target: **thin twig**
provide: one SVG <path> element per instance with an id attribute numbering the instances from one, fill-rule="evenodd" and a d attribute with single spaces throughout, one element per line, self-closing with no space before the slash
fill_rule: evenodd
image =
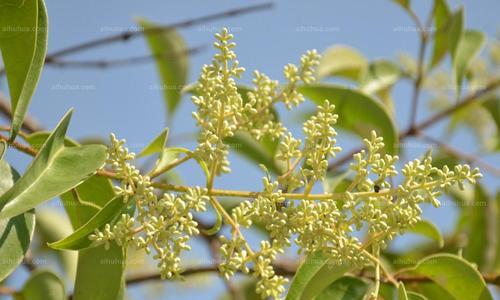
<path id="1" fill-rule="evenodd" d="M 107 60 L 104 59 L 100 60 L 63 60 L 55 59 L 47 63 L 47 65 L 60 68 L 85 68 L 92 69 L 96 68 L 101 69 L 106 69 L 112 67 L 121 67 L 144 63 L 152 61 L 156 59 L 170 59 L 178 57 L 182 55 L 193 55 L 198 53 L 207 48 L 204 45 L 188 49 L 180 53 L 176 53 L 168 55 L 162 54 L 157 54 L 137 56 L 127 58 Z"/>
<path id="2" fill-rule="evenodd" d="M 273 7 L 273 3 L 268 2 L 225 11 L 195 18 L 166 25 L 157 26 L 140 30 L 128 30 L 120 33 L 89 41 L 74 45 L 51 53 L 46 56 L 45 62 L 49 63 L 60 57 L 76 53 L 117 42 L 125 42 L 130 40 L 133 38 L 147 34 L 159 34 L 169 30 L 189 27 L 200 24 L 224 18 L 233 17 L 244 14 L 269 9 Z M 4 73 L 5 69 L 1 68 L 0 71 L 0 76 Z"/>

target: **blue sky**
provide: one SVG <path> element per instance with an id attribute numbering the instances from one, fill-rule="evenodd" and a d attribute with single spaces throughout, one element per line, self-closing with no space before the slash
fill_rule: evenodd
<path id="1" fill-rule="evenodd" d="M 298 62 L 300 55 L 310 48 L 321 52 L 333 44 L 345 44 L 356 48 L 370 59 L 395 58 L 398 53 L 405 52 L 415 56 L 417 49 L 417 32 L 397 30 L 414 24 L 397 5 L 388 0 L 368 1 L 317 0 L 313 1 L 276 1 L 273 9 L 186 28 L 180 31 L 190 47 L 212 44 L 214 33 L 224 26 L 234 30 L 238 58 L 247 71 L 244 82 L 249 82 L 252 69 L 257 69 L 277 79 L 282 79 L 282 69 L 285 64 Z M 73 138 L 106 137 L 111 132 L 127 139 L 133 151 L 137 151 L 161 131 L 167 122 L 161 91 L 150 87 L 160 84 L 154 63 L 101 70 L 45 68 L 29 112 L 45 127 L 52 129 L 69 107 L 75 108 L 69 133 Z M 47 0 L 49 19 L 49 52 L 81 42 L 117 33 L 117 29 L 135 27 L 133 17 L 142 17 L 165 24 L 255 3 L 248 1 L 159 1 L 125 1 L 113 0 L 103 1 Z M 461 4 L 465 7 L 465 26 L 485 32 L 492 39 L 497 32 L 500 2 L 495 0 L 465 1 L 451 1 L 451 7 L 456 8 Z M 232 154 L 232 174 L 217 180 L 216 186 L 237 189 L 259 189 L 262 171 Z M 141 37 L 131 41 L 98 48 L 65 59 L 115 59 L 147 54 L 149 50 Z M 193 132 L 195 128 L 191 113 L 193 106 L 186 96 L 172 123 L 171 137 Z M 407 125 L 411 91 L 409 83 L 400 83 L 394 90 L 397 120 L 401 128 Z M 427 216 L 436 221 L 443 230 L 448 231 L 453 228 L 454 217 L 453 208 L 440 211 L 426 211 Z M 190 81 L 194 81 L 202 64 L 210 62 L 213 51 L 210 47 L 191 58 Z M 451 142 L 466 152 L 475 152 L 474 139 L 469 132 L 462 130 Z M 183 179 L 188 184 L 202 184 L 202 178 L 195 165 L 188 165 L 182 168 Z M 415 11 L 425 17 L 433 1 L 414 1 Z M 9 153 L 9 159 L 21 170 L 28 162 L 23 155 Z M 214 296 L 222 290 L 221 283 L 215 279 L 206 288 L 208 295 Z M 192 292 L 175 290 L 181 294 L 167 296 L 168 299 L 194 299 Z M 486 174 L 485 181 L 491 191 L 499 187 L 499 180 Z M 360 142 L 348 136 L 340 146 L 350 148 Z M 444 126 L 439 124 L 427 131 L 438 138 Z M 419 120 L 427 116 L 424 93 L 421 103 Z M 499 155 L 483 158 L 495 166 L 500 165 Z M 421 148 L 409 151 L 405 158 L 412 158 L 426 150 Z M 193 142 L 178 140 L 181 145 L 193 147 Z M 2 81 L 0 87 L 4 91 L 7 85 Z"/>

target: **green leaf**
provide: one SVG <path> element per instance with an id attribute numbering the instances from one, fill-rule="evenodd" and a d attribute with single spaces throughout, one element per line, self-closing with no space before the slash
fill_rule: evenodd
<path id="1" fill-rule="evenodd" d="M 444 240 L 440 231 L 433 223 L 427 220 L 420 220 L 412 227 L 408 230 L 408 232 L 417 234 L 428 237 L 429 238 L 437 242 L 441 249 L 444 245 Z"/>
<path id="2" fill-rule="evenodd" d="M 453 71 L 455 76 L 455 80 L 458 91 L 460 91 L 463 80 L 465 76 L 472 61 L 476 58 L 479 53 L 485 42 L 485 38 L 484 34 L 478 31 L 470 30 L 466 30 L 463 34 L 458 45 L 456 52 L 454 56 L 453 65 Z"/>
<path id="3" fill-rule="evenodd" d="M 398 300 L 409 300 L 409 298 L 406 291 L 404 284 L 401 282 L 399 282 L 398 287 Z"/>
<path id="4" fill-rule="evenodd" d="M 166 145 L 169 133 L 169 129 L 165 128 L 156 138 L 139 153 L 137 157 L 141 157 L 148 156 L 153 154 L 162 152 Z"/>
<path id="5" fill-rule="evenodd" d="M 407 292 L 407 294 L 408 300 L 427 300 L 427 298 L 420 294 L 413 292 L 409 291 L 411 292 Z M 443 300 L 445 299 L 440 299 Z"/>
<path id="6" fill-rule="evenodd" d="M 117 196 L 106 204 L 103 208 L 82 226 L 76 230 L 70 235 L 59 241 L 48 244 L 51 248 L 55 249 L 78 250 L 88 248 L 92 246 L 92 242 L 89 238 L 89 235 L 93 233 L 95 229 L 101 229 L 105 224 L 110 223 L 119 215 L 127 205 L 124 201 L 122 196 Z"/>
<path id="7" fill-rule="evenodd" d="M 6 141 L 2 140 L 0 140 L 0 160 L 2 160 L 3 159 L 8 147 Z"/>
<path id="8" fill-rule="evenodd" d="M 0 281 L 6 278 L 11 273 L 12 273 L 21 262 L 28 249 L 33 236 L 35 224 L 35 219 L 34 210 L 32 210 L 9 219 L 0 219 Z M 0 195 L 10 188 L 14 183 L 16 175 L 6 161 L 0 160 Z"/>
<path id="9" fill-rule="evenodd" d="M 163 90 L 169 116 L 174 113 L 180 102 L 182 94 L 182 89 L 187 82 L 188 76 L 189 62 L 188 49 L 184 40 L 174 29 L 170 29 L 161 33 L 150 32 L 145 34 L 146 39 L 151 50 L 152 55 L 156 56 L 157 67 L 161 80 L 161 89 Z M 144 19 L 138 18 L 137 23 L 145 29 L 155 28 L 157 25 Z"/>
<path id="10" fill-rule="evenodd" d="M 22 124 L 38 82 L 42 69 L 47 48 L 47 35 L 48 29 L 46 8 L 43 0 L 31 1 L 12 0 L 7 3 L 3 2 L 0 6 L 0 28 L 16 28 L 19 30 L 3 30 L 0 34 L 0 47 L 8 81 L 12 108 L 12 122 L 10 140 L 14 140 Z"/>
<path id="11" fill-rule="evenodd" d="M 31 274 L 21 290 L 20 295 L 22 299 L 31 300 L 61 300 L 66 299 L 66 293 L 64 285 L 61 279 L 55 274 L 49 271 L 45 270 L 37 270 Z"/>
<path id="12" fill-rule="evenodd" d="M 60 122 L 40 150 L 38 154 L 27 169 L 24 175 L 4 194 L 0 198 L 0 219 L 12 217 L 24 212 L 71 189 L 79 184 L 103 166 L 106 158 L 106 147 L 101 145 L 89 145 L 78 147 L 64 147 L 64 137 L 68 127 L 71 116 L 71 111 L 69 111 Z"/>
<path id="13" fill-rule="evenodd" d="M 277 141 L 273 141 L 269 138 L 265 138 L 260 142 L 256 140 L 249 134 L 245 132 L 237 132 L 234 136 L 226 138 L 224 142 L 228 145 L 230 149 L 235 151 L 249 160 L 255 163 L 264 165 L 268 170 L 275 174 L 281 174 L 282 170 L 274 158 L 277 150 Z"/>
<path id="14" fill-rule="evenodd" d="M 437 284 L 453 297 L 457 300 L 482 300 L 493 299 L 482 276 L 473 265 L 462 258 L 451 254 L 438 254 L 422 259 L 413 270 L 414 273 L 427 277 Z"/>
<path id="15" fill-rule="evenodd" d="M 82 249 L 78 251 L 78 264 L 73 299 L 76 300 L 92 300 L 123 299 L 125 286 L 126 249 L 119 247 L 115 243 L 111 243 L 110 248 L 106 250 L 104 246 L 93 247 L 86 249 Z M 76 193 L 69 192 L 61 195 L 65 208 L 70 218 L 74 228 L 78 228 L 91 219 L 103 207 L 111 200 L 115 197 L 112 185 L 109 179 L 95 175 L 88 179 L 76 188 Z M 106 280 L 99 280 L 102 278 L 106 278 Z"/>
<path id="16" fill-rule="evenodd" d="M 490 198 L 485 188 L 481 184 L 477 183 L 474 187 L 474 195 L 469 203 L 461 203 L 466 206 L 462 209 L 462 213 L 463 227 L 465 236 L 467 236 L 467 243 L 463 249 L 463 257 L 469 261 L 477 264 L 480 270 L 486 267 L 487 253 L 491 248 L 487 245 L 491 245 L 491 236 L 495 236 L 495 232 L 491 232 L 489 224 L 494 222 L 494 220 L 489 220 L 491 207 Z"/>
<path id="17" fill-rule="evenodd" d="M 364 71 L 368 65 L 367 59 L 359 52 L 355 49 L 348 46 L 341 45 L 337 45 L 327 49 L 322 55 L 317 71 L 318 78 L 321 78 L 329 76 L 338 76 L 343 77 L 357 81 L 359 80 L 360 76 Z"/>
<path id="18" fill-rule="evenodd" d="M 328 300 L 332 299 L 341 300 L 363 300 L 365 295 L 368 291 L 369 285 L 361 279 L 348 276 L 345 276 L 340 278 L 320 293 L 315 299 L 318 300 Z"/>
<path id="19" fill-rule="evenodd" d="M 392 1 L 396 3 L 406 10 L 409 10 L 410 8 L 411 3 L 410 0 L 394 0 Z"/>
<path id="20" fill-rule="evenodd" d="M 500 134 L 500 97 L 492 97 L 487 100 L 483 102 L 483 106 L 489 111 L 494 121 L 496 128 L 496 132 Z M 500 151 L 500 136 L 497 134 L 496 136 L 497 144 L 495 148 L 496 151 Z M 496 137 L 490 137 L 493 139 Z"/>
<path id="21" fill-rule="evenodd" d="M 494 200 L 495 202 L 495 206 L 496 210 L 494 211 L 496 218 L 497 221 L 496 226 L 496 231 L 497 243 L 495 251 L 494 249 L 495 255 L 494 260 L 492 268 L 494 272 L 500 272 L 500 240 L 498 236 L 500 235 L 500 222 L 497 220 L 500 220 L 500 190 L 497 189 L 497 191 L 496 196 Z"/>
<path id="22" fill-rule="evenodd" d="M 40 240 L 41 247 L 41 251 L 53 250 L 47 247 L 47 243 L 51 243 L 62 239 L 73 232 L 71 224 L 66 216 L 62 211 L 54 209 L 43 209 L 36 212 L 36 224 L 37 236 Z M 55 253 L 68 278 L 74 279 L 76 274 L 77 260 L 77 253 L 68 251 L 57 251 Z"/>
<path id="23" fill-rule="evenodd" d="M 435 31 L 434 42 L 432 56 L 429 68 L 432 68 L 439 64 L 439 63 L 445 56 L 447 52 L 448 48 L 448 35 L 451 27 L 450 10 L 446 1 L 447 0 L 434 0 L 433 17 L 436 30 Z"/>
<path id="24" fill-rule="evenodd" d="M 334 282 L 353 268 L 351 265 L 339 265 L 331 261 L 320 252 L 316 252 L 308 256 L 298 269 L 292 281 L 287 295 L 285 300 L 313 299 Z"/>
<path id="25" fill-rule="evenodd" d="M 171 162 L 176 158 L 177 158 L 179 154 L 184 154 L 191 157 L 196 160 L 199 165 L 207 178 L 208 178 L 210 172 L 205 162 L 196 155 L 190 150 L 186 148 L 178 147 L 169 147 L 164 149 L 163 150 L 159 159 L 156 164 L 154 168 L 150 172 L 149 174 L 156 174 L 158 172 Z"/>
<path id="26" fill-rule="evenodd" d="M 452 15 L 449 26 L 448 39 L 448 43 L 450 55 L 454 64 L 455 61 L 456 53 L 463 33 L 464 27 L 464 23 L 463 19 L 464 19 L 463 7 L 461 7 Z"/>
<path id="27" fill-rule="evenodd" d="M 384 139 L 386 147 L 386 151 L 391 154 L 395 154 L 399 151 L 398 140 L 398 134 L 396 126 L 393 120 L 388 112 L 378 101 L 367 95 L 355 90 L 330 84 L 317 84 L 299 87 L 299 91 L 316 103 L 321 104 L 326 98 L 336 106 L 336 112 L 339 116 L 337 124 L 342 128 L 358 135 L 363 138 L 368 137 L 371 130 L 376 130 Z"/>
<path id="28" fill-rule="evenodd" d="M 52 133 L 48 131 L 40 131 L 28 135 L 23 138 L 29 143 L 32 148 L 38 151 L 44 144 L 50 135 Z M 80 146 L 77 142 L 72 139 L 68 137 L 65 137 L 64 142 L 64 146 L 69 147 Z"/>
<path id="29" fill-rule="evenodd" d="M 364 76 L 361 86 L 362 91 L 368 94 L 371 94 L 391 87 L 402 77 L 402 73 L 399 67 L 394 63 L 390 61 L 384 60 L 378 60 L 370 64 Z"/>

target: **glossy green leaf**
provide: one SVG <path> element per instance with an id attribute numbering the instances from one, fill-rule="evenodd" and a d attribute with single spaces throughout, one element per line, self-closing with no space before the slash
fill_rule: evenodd
<path id="1" fill-rule="evenodd" d="M 329 300 L 333 299 L 340 300 L 363 300 L 365 295 L 368 291 L 369 287 L 369 284 L 362 280 L 358 278 L 347 276 L 345 276 L 340 278 L 333 283 L 320 293 L 315 299 L 318 300 Z"/>
<path id="2" fill-rule="evenodd" d="M 9 219 L 0 219 L 0 281 L 6 278 L 11 273 L 12 273 L 21 262 L 29 247 L 33 236 L 35 224 L 35 218 L 34 211 L 32 210 Z M 14 183 L 16 175 L 6 161 L 0 160 L 0 195 L 9 189 Z"/>
<path id="3" fill-rule="evenodd" d="M 429 238 L 437 242 L 441 249 L 444 245 L 444 240 L 440 231 L 433 223 L 427 220 L 420 220 L 412 227 L 408 230 L 408 232 L 417 234 L 428 237 Z"/>
<path id="4" fill-rule="evenodd" d="M 345 274 L 345 273 L 353 269 L 351 265 L 339 265 L 331 261 L 320 252 L 316 252 L 308 256 L 305 261 L 301 264 L 292 281 L 287 295 L 285 300 L 313 299 L 329 286 Z"/>
<path id="5" fill-rule="evenodd" d="M 3 1 L 0 5 L 0 28 L 20 28 L 20 30 L 3 30 L 0 34 L 0 49 L 1 51 L 9 86 L 12 110 L 11 140 L 14 140 L 22 124 L 38 82 L 42 69 L 45 58 L 47 47 L 47 35 L 48 29 L 46 8 L 43 0 L 31 1 L 12 0 L 10 1 Z"/>
<path id="6" fill-rule="evenodd" d="M 395 154 L 399 151 L 397 127 L 386 109 L 376 100 L 369 96 L 359 91 L 331 84 L 316 84 L 300 87 L 299 91 L 316 103 L 321 104 L 326 98 L 336 106 L 335 112 L 339 115 L 337 125 L 342 128 L 358 135 L 363 138 L 369 137 L 370 131 L 375 129 L 384 139 L 387 153 Z"/>
<path id="7" fill-rule="evenodd" d="M 165 148 L 167 141 L 169 133 L 169 129 L 165 128 L 157 137 L 138 154 L 138 157 L 142 157 L 150 155 L 157 153 L 161 153 L 164 148 Z"/>
<path id="8" fill-rule="evenodd" d="M 377 60 L 379 61 L 372 62 L 367 69 L 361 84 L 361 89 L 366 93 L 371 94 L 375 92 L 383 90 L 393 86 L 401 77 L 402 73 L 399 67 L 394 63 L 390 61 L 384 60 Z"/>
<path id="9" fill-rule="evenodd" d="M 49 246 L 55 249 L 77 250 L 91 247 L 92 242 L 89 238 L 89 235 L 94 233 L 94 229 L 101 229 L 105 224 L 110 223 L 120 214 L 127 205 L 124 201 L 122 196 L 117 196 L 106 204 L 103 208 L 82 226 L 76 230 L 70 235 L 59 241 L 49 244 Z"/>
<path id="10" fill-rule="evenodd" d="M 359 80 L 360 76 L 368 65 L 367 59 L 359 52 L 355 49 L 348 46 L 341 45 L 337 45 L 329 48 L 323 53 L 317 70 L 317 74 L 318 78 L 321 78 L 329 76 L 338 76 L 343 77 L 357 81 Z"/>
<path id="11" fill-rule="evenodd" d="M 37 236 L 40 240 L 41 247 L 40 251 L 53 250 L 47 247 L 47 243 L 51 243 L 60 240 L 73 232 L 71 224 L 66 216 L 62 211 L 54 209 L 43 209 L 36 212 L 36 226 Z M 77 253 L 68 251 L 56 251 L 55 253 L 68 278 L 74 279 L 76 274 L 77 260 Z"/>
<path id="12" fill-rule="evenodd" d="M 275 174 L 281 174 L 281 169 L 274 158 L 276 153 L 276 141 L 264 138 L 264 140 L 260 142 L 256 140 L 249 134 L 245 132 L 237 132 L 234 136 L 226 138 L 224 141 L 229 147 L 231 151 L 235 151 L 249 160 L 255 163 L 264 165 L 269 171 Z"/>
<path id="13" fill-rule="evenodd" d="M 180 102 L 182 94 L 181 92 L 188 79 L 189 62 L 188 49 L 184 40 L 174 29 L 170 29 L 161 33 L 146 33 L 145 36 L 152 53 L 156 58 L 157 67 L 161 80 L 161 90 L 163 90 L 168 113 L 170 116 L 174 113 Z M 144 19 L 137 19 L 139 25 L 146 29 L 154 28 L 157 25 Z"/>
<path id="14" fill-rule="evenodd" d="M 448 293 L 456 300 L 486 300 L 493 299 L 482 276 L 473 265 L 462 258 L 451 254 L 438 254 L 422 259 L 413 270 L 414 273 L 427 277 L 437 284 Z"/>
<path id="15" fill-rule="evenodd" d="M 458 45 L 454 58 L 453 63 L 453 69 L 455 77 L 455 82 L 458 90 L 460 91 L 462 84 L 464 78 L 472 61 L 476 58 L 479 53 L 485 42 L 485 38 L 484 34 L 478 31 L 470 30 L 466 30 L 463 34 Z"/>
<path id="16" fill-rule="evenodd" d="M 69 111 L 60 122 L 40 150 L 38 154 L 27 169 L 24 175 L 5 193 L 0 198 L 0 219 L 15 216 L 28 210 L 67 191 L 76 186 L 91 175 L 98 169 L 103 166 L 106 158 L 106 147 L 101 145 L 89 145 L 78 147 L 64 147 L 64 137 L 68 127 L 71 116 L 71 111 Z"/>
<path id="17" fill-rule="evenodd" d="M 66 299 L 66 293 L 64 285 L 60 277 L 52 272 L 45 270 L 38 270 L 33 272 L 25 283 L 20 293 L 21 299 L 32 300 L 61 300 Z"/>
<path id="18" fill-rule="evenodd" d="M 431 61 L 430 64 L 430 68 L 435 67 L 445 56 L 447 52 L 448 48 L 448 36 L 450 29 L 451 25 L 450 18 L 450 10 L 446 1 L 447 0 L 434 0 L 433 16 L 435 28 L 434 42 Z"/>

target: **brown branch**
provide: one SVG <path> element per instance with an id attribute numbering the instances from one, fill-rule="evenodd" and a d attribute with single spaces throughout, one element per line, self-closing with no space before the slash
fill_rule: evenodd
<path id="1" fill-rule="evenodd" d="M 421 133 L 417 136 L 431 143 L 435 144 L 439 146 L 446 152 L 454 156 L 471 164 L 475 164 L 482 169 L 496 176 L 500 176 L 500 169 L 499 169 L 484 162 L 477 155 L 465 153 L 434 138 L 423 133 Z"/>
<path id="2" fill-rule="evenodd" d="M 491 92 L 500 87 L 500 78 L 491 81 L 482 89 L 474 93 L 472 93 L 466 96 L 459 102 L 455 105 L 441 111 L 432 116 L 413 127 L 399 133 L 399 140 L 402 141 L 407 138 L 415 136 L 421 131 L 437 123 L 446 117 L 466 107 L 470 104 L 476 101 L 483 96 Z M 330 163 L 328 167 L 328 171 L 332 171 L 340 167 L 351 160 L 353 155 L 359 152 L 364 149 L 364 147 L 360 147 L 351 151 L 347 154 L 341 157 Z"/>
<path id="3" fill-rule="evenodd" d="M 200 47 L 191 48 L 184 51 L 180 53 L 175 53 L 170 55 L 160 54 L 145 55 L 119 59 L 107 60 L 64 60 L 54 59 L 46 64 L 53 67 L 64 68 L 93 68 L 104 69 L 112 67 L 120 67 L 144 63 L 149 62 L 156 59 L 169 59 L 178 57 L 182 55 L 193 55 L 198 53 L 207 48 L 204 46 L 198 46 Z"/>
<path id="4" fill-rule="evenodd" d="M 27 115 L 24 120 L 22 126 L 22 127 L 26 132 L 31 133 L 44 130 L 33 118 Z M 9 103 L 10 102 L 4 94 L 0 92 L 0 113 L 6 118 L 10 120 L 12 119 L 12 112 Z"/>
<path id="5" fill-rule="evenodd" d="M 56 51 L 47 55 L 45 59 L 46 64 L 60 57 L 67 55 L 76 53 L 117 42 L 125 42 L 130 40 L 133 38 L 147 34 L 159 34 L 169 30 L 189 27 L 200 24 L 224 18 L 232 17 L 248 13 L 269 9 L 273 7 L 273 3 L 268 2 L 225 11 L 187 20 L 165 25 L 157 26 L 140 30 L 128 30 L 115 35 L 112 35 L 78 44 Z M 0 76 L 4 73 L 5 69 L 0 69 Z"/>

